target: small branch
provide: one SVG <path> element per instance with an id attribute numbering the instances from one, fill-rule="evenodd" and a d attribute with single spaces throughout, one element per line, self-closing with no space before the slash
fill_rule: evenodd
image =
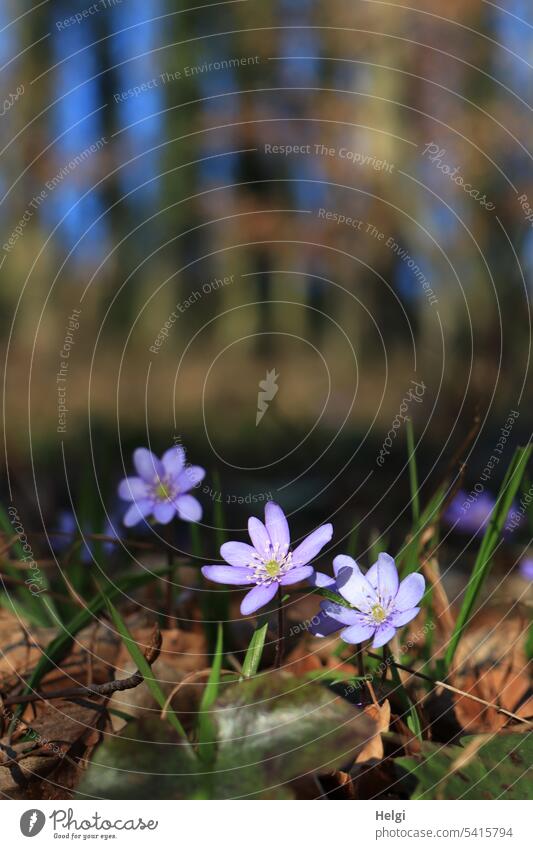
<path id="1" fill-rule="evenodd" d="M 28 583 L 24 580 L 13 577 L 4 573 L 0 572 L 0 581 L 23 587 L 28 589 Z M 70 603 L 71 599 L 64 595 L 53 591 L 47 588 L 43 588 L 40 592 L 64 602 Z"/>
<path id="2" fill-rule="evenodd" d="M 443 681 L 437 679 L 433 679 L 426 675 L 395 661 L 389 660 L 389 662 L 397 668 L 402 670 L 429 683 L 434 687 L 441 687 L 449 691 L 493 709 L 497 712 L 502 714 L 521 723 L 529 724 L 530 720 L 513 713 L 505 709 L 494 703 L 489 702 L 481 698 L 459 689 Z M 369 656 L 379 660 L 383 661 L 382 657 L 374 652 L 368 651 Z"/>
<path id="3" fill-rule="evenodd" d="M 143 682 L 144 677 L 138 669 L 134 674 L 124 679 L 118 679 L 99 685 L 83 686 L 41 693 L 35 693 L 11 697 L 3 700 L 5 706 L 24 704 L 37 701 L 43 701 L 55 699 L 71 699 L 86 696 L 101 696 L 108 697 L 117 692 L 135 688 Z M 158 627 L 155 626 L 150 645 L 144 654 L 145 658 L 151 667 L 157 659 L 161 651 L 162 638 Z"/>

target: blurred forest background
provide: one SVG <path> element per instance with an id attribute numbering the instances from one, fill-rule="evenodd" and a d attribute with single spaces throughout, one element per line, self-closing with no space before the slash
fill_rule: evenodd
<path id="1" fill-rule="evenodd" d="M 405 430 L 401 427 L 388 461 L 377 470 L 376 457 L 413 380 L 425 386 L 422 403 L 411 403 L 422 482 L 442 471 L 478 415 L 482 428 L 466 473 L 469 485 L 477 480 L 509 415 L 527 392 L 530 334 L 529 300 L 533 289 L 533 231 L 526 204 L 533 199 L 530 141 L 533 20 L 526 0 L 506 0 L 505 9 L 485 0 L 421 0 L 415 10 L 393 0 L 283 0 L 185 4 L 176 0 L 69 0 L 30 4 L 0 0 L 0 52 L 2 79 L 0 318 L 4 375 L 5 455 L 9 460 L 9 484 L 27 506 L 54 521 L 60 510 L 78 506 L 90 489 L 108 503 L 136 445 L 149 443 L 159 453 L 175 441 L 184 442 L 191 460 L 207 467 L 212 497 L 270 494 L 288 508 L 305 505 L 322 519 L 344 506 L 384 528 L 392 515 L 401 520 L 405 497 Z M 259 385 L 272 368 L 278 377 L 276 395 L 256 426 Z M 523 411 L 513 428 L 513 443 L 530 435 Z M 243 524 L 243 508 L 229 503 L 234 526 Z M 501 476 L 498 468 L 488 486 L 496 489 Z M 457 183 L 459 173 L 475 195 Z M 61 398 L 69 412 L 57 416 Z"/>

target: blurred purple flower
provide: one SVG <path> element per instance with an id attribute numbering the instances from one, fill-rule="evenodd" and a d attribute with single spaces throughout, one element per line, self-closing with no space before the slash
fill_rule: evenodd
<path id="1" fill-rule="evenodd" d="M 527 557 L 522 560 L 519 565 L 519 573 L 522 578 L 527 581 L 533 581 L 533 557 Z"/>
<path id="2" fill-rule="evenodd" d="M 205 477 L 205 470 L 198 466 L 185 466 L 185 452 L 181 446 L 174 446 L 166 451 L 160 460 L 149 449 L 137 448 L 132 456 L 138 476 L 123 478 L 118 489 L 119 498 L 132 503 L 123 519 L 125 526 L 131 527 L 144 520 L 151 514 L 159 524 L 168 524 L 176 514 L 185 521 L 198 522 L 202 516 L 202 509 L 197 499 L 187 493 Z"/>
<path id="3" fill-rule="evenodd" d="M 488 522 L 495 505 L 496 500 L 492 494 L 485 492 L 480 494 L 473 500 L 469 500 L 468 494 L 460 489 L 449 505 L 443 516 L 444 522 L 460 533 L 469 534 L 475 534 L 484 529 Z"/>
<path id="4" fill-rule="evenodd" d="M 326 586 L 341 594 L 352 607 L 346 607 L 326 599 L 321 604 L 320 622 L 312 627 L 316 636 L 325 636 L 335 630 L 341 629 L 340 637 L 347 642 L 355 644 L 373 638 L 373 648 L 380 648 L 394 637 L 396 630 L 411 621 L 419 612 L 418 604 L 424 593 L 425 581 L 420 573 L 409 574 L 400 584 L 394 558 L 382 552 L 375 563 L 364 576 L 355 561 L 346 555 L 338 555 L 333 562 L 335 582 Z M 335 627 L 326 621 L 328 616 Z"/>
<path id="5" fill-rule="evenodd" d="M 239 542 L 229 542 L 222 545 L 219 553 L 228 565 L 207 565 L 202 568 L 203 575 L 212 581 L 240 586 L 255 585 L 243 599 L 240 610 L 243 615 L 249 615 L 268 603 L 275 595 L 279 586 L 288 586 L 309 577 L 315 572 L 310 562 L 332 538 L 333 530 L 331 523 L 321 526 L 302 541 L 294 551 L 290 551 L 290 535 L 287 520 L 280 506 L 273 502 L 268 502 L 265 507 L 265 524 L 255 517 L 251 517 L 248 522 L 248 530 L 253 545 Z"/>
<path id="6" fill-rule="evenodd" d="M 444 522 L 458 532 L 465 534 L 476 534 L 485 529 L 496 504 L 496 499 L 490 492 L 484 491 L 474 497 L 460 489 L 449 505 L 443 516 Z M 512 530 L 519 525 L 522 517 L 515 513 L 517 506 L 513 504 L 508 514 L 504 531 Z M 512 526 L 510 523 L 512 518 Z"/>
<path id="7" fill-rule="evenodd" d="M 95 540 L 86 536 L 93 531 L 86 525 L 80 529 L 75 515 L 72 511 L 62 510 L 58 516 L 58 525 L 56 531 L 49 534 L 53 550 L 56 554 L 60 554 L 67 550 L 79 536 L 83 536 L 84 540 L 80 549 L 80 561 L 86 564 L 93 561 Z M 114 519 L 108 515 L 102 533 L 106 536 L 118 539 L 118 533 L 114 525 Z M 110 555 L 116 546 L 110 541 L 102 541 L 102 551 Z"/>

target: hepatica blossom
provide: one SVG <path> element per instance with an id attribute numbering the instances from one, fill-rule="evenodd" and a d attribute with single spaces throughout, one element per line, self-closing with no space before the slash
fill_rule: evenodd
<path id="1" fill-rule="evenodd" d="M 533 581 L 533 557 L 526 557 L 520 562 L 519 567 L 519 573 L 522 578 L 527 581 Z"/>
<path id="2" fill-rule="evenodd" d="M 444 514 L 444 521 L 460 533 L 474 534 L 485 528 L 495 505 L 495 499 L 489 492 L 483 492 L 474 499 L 469 500 L 466 492 L 460 490 L 450 503 Z"/>
<path id="3" fill-rule="evenodd" d="M 456 531 L 465 534 L 477 534 L 485 529 L 496 505 L 496 497 L 486 490 L 478 494 L 468 494 L 463 490 L 459 490 L 450 503 L 443 516 L 444 521 Z M 505 531 L 513 531 L 521 522 L 522 517 L 516 510 L 516 505 L 513 504 L 507 517 Z"/>
<path id="4" fill-rule="evenodd" d="M 221 546 L 220 553 L 228 565 L 206 565 L 201 569 L 205 577 L 218 583 L 253 587 L 245 596 L 240 607 L 242 615 L 249 615 L 268 603 L 275 595 L 279 586 L 287 586 L 310 577 L 315 572 L 310 562 L 332 538 L 333 530 L 331 523 L 321 526 L 302 541 L 294 550 L 290 551 L 290 535 L 287 520 L 281 507 L 273 502 L 268 502 L 265 507 L 265 523 L 252 516 L 248 522 L 248 529 L 252 545 L 240 542 L 227 542 Z"/>
<path id="5" fill-rule="evenodd" d="M 383 646 L 395 636 L 396 630 L 411 621 L 419 612 L 418 604 L 423 596 L 425 585 L 424 577 L 418 573 L 409 574 L 400 584 L 394 559 L 390 555 L 382 553 L 375 564 L 363 575 L 356 562 L 351 557 L 340 555 L 333 560 L 335 578 L 326 583 L 326 576 L 320 576 L 315 583 L 321 586 L 326 586 L 342 595 L 351 606 L 347 607 L 328 600 L 322 602 L 318 622 L 312 629 L 317 636 L 325 636 L 335 630 L 342 629 L 339 636 L 348 643 L 357 644 L 372 638 L 374 649 Z"/>
<path id="6" fill-rule="evenodd" d="M 83 527 L 78 527 L 78 518 L 72 511 L 62 510 L 58 516 L 57 531 L 52 531 L 49 536 L 54 553 L 61 554 L 71 547 L 76 538 L 80 536 L 84 538 L 79 552 L 79 556 L 82 563 L 87 564 L 93 560 L 95 555 L 96 541 L 89 535 L 93 529 L 85 523 Z M 116 539 L 120 538 L 114 522 L 118 523 L 118 517 L 108 517 L 102 530 L 104 535 Z M 106 540 L 101 543 L 102 551 L 110 555 L 115 547 L 113 542 Z"/>
<path id="7" fill-rule="evenodd" d="M 202 515 L 201 504 L 188 492 L 204 478 L 205 470 L 198 466 L 185 466 L 185 452 L 181 446 L 174 446 L 166 451 L 160 459 L 146 448 L 137 448 L 133 455 L 133 462 L 138 476 L 128 477 L 122 480 L 118 489 L 119 498 L 132 503 L 122 520 L 127 527 L 133 526 L 151 515 L 159 524 L 168 524 L 176 514 L 185 521 L 198 522 Z"/>

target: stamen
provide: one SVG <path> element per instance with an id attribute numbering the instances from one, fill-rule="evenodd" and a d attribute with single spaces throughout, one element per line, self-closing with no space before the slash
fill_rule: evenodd
<path id="1" fill-rule="evenodd" d="M 375 622 L 382 623 L 387 617 L 387 613 L 381 604 L 377 603 L 372 606 L 371 610 L 371 614 Z"/>

